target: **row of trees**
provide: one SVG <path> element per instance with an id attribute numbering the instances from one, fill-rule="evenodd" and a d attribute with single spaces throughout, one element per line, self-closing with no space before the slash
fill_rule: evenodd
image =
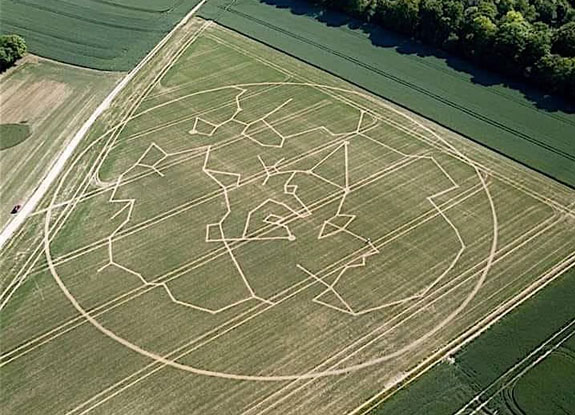
<path id="1" fill-rule="evenodd" d="M 27 51 L 27 46 L 23 38 L 17 35 L 0 35 L 0 72 L 4 71 L 15 63 L 19 59 L 25 55 Z"/>
<path id="2" fill-rule="evenodd" d="M 565 95 L 575 99 L 575 0 L 311 0 L 325 7 L 341 9 L 345 12 L 465 57 L 490 68 L 515 76 L 523 77 L 548 91 Z"/>

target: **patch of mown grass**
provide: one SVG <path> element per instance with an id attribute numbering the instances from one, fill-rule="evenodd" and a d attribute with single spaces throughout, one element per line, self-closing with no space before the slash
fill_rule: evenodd
<path id="1" fill-rule="evenodd" d="M 9 124 L 0 124 L 0 151 L 13 147 L 23 142 L 30 137 L 32 131 L 30 127 L 27 123 L 21 123 L 15 124 L 11 123 Z"/>

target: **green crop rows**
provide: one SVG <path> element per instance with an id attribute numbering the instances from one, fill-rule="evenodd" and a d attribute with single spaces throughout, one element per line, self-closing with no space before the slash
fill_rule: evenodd
<path id="1" fill-rule="evenodd" d="M 22 35 L 26 40 L 32 53 L 45 57 L 76 65 L 105 70 L 124 71 L 131 69 L 197 2 L 180 0 L 93 0 L 60 1 L 55 0 L 0 0 L 0 25 L 2 33 L 16 33 Z"/>
<path id="2" fill-rule="evenodd" d="M 575 407 L 575 391 L 572 386 L 575 381 L 575 304 L 572 296 L 575 291 L 575 270 L 571 270 L 536 297 L 520 307 L 501 322 L 455 356 L 452 364 L 445 362 L 434 368 L 413 384 L 382 403 L 370 413 L 374 415 L 396 414 L 431 415 L 446 415 L 456 413 L 464 408 L 463 414 L 497 413 L 503 415 L 521 413 L 530 415 L 563 413 L 572 414 Z M 480 404 L 485 404 L 485 412 L 477 409 Z M 474 397 L 482 393 L 479 400 L 473 401 Z"/>

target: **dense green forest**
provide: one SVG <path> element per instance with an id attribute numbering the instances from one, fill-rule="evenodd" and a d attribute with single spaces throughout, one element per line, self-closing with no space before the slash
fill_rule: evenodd
<path id="1" fill-rule="evenodd" d="M 561 94 L 575 100 L 575 0 L 310 0 L 325 7 L 338 9 L 357 17 L 409 36 L 467 58 L 483 66 L 517 77 L 521 77 L 549 92 Z"/>
<path id="2" fill-rule="evenodd" d="M 20 36 L 16 35 L 0 35 L 0 72 L 5 70 L 14 64 L 17 60 L 21 58 L 26 54 L 27 50 L 27 46 L 24 40 Z"/>

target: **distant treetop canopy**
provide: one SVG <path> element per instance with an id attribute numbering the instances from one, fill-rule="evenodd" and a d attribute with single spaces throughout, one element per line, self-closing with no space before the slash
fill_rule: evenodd
<path id="1" fill-rule="evenodd" d="M 11 35 L 0 35 L 0 71 L 4 71 L 15 63 L 19 59 L 25 55 L 27 51 L 27 47 L 26 43 L 23 38 L 18 35 L 13 34 Z"/>
<path id="2" fill-rule="evenodd" d="M 481 65 L 514 76 L 523 78 L 547 91 L 561 94 L 575 100 L 575 0 L 309 0 L 325 7 L 336 8 L 354 16 L 415 38 L 472 60 Z"/>

